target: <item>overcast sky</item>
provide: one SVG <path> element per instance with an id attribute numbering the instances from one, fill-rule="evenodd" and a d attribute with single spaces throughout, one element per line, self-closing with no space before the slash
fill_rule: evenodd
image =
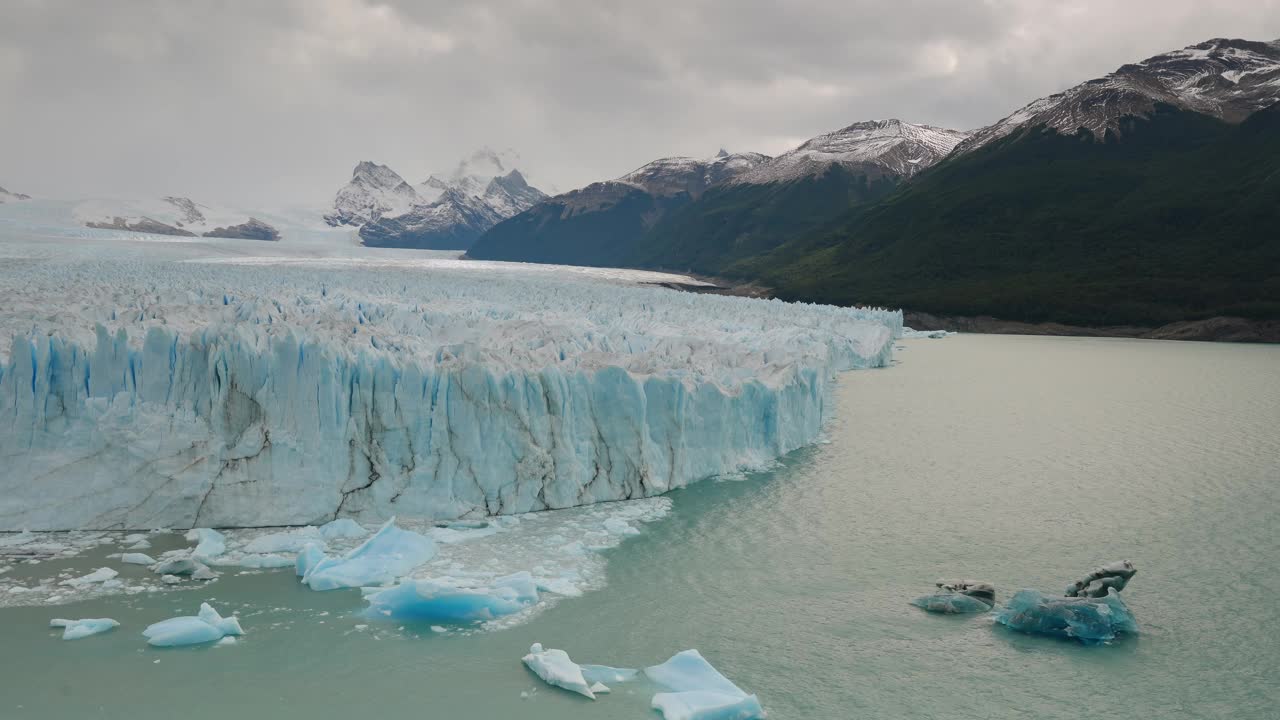
<path id="1" fill-rule="evenodd" d="M 1280 37 L 1280 0 L 664 0 L 480 0 L 471 2 L 331 0 L 0 0 L 0 186 L 48 197 L 187 195 L 199 200 L 257 205 L 328 201 L 362 158 L 389 164 L 413 184 L 452 165 L 479 145 L 517 149 L 529 174 L 563 190 L 624 173 L 654 158 L 671 155 L 709 156 L 722 147 L 777 154 L 814 135 L 860 120 L 890 118 L 969 129 L 993 122 L 1029 101 L 1154 54 L 1220 36 L 1268 40 Z"/>

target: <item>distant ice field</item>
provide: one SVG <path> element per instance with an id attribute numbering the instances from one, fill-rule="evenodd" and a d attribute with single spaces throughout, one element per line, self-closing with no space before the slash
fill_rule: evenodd
<path id="1" fill-rule="evenodd" d="M 0 216 L 0 333 L 11 339 L 0 366 L 0 530 L 125 529 L 302 525 L 349 517 L 372 524 L 394 515 L 432 519 L 502 515 L 658 495 L 701 478 L 761 467 L 816 438 L 829 411 L 831 384 L 837 371 L 888 365 L 901 313 L 680 293 L 641 284 L 691 279 L 639 271 L 471 262 L 429 253 L 375 251 L 355 246 L 346 232 L 283 223 L 280 242 L 170 238 L 75 227 L 66 205 L 32 203 Z"/>

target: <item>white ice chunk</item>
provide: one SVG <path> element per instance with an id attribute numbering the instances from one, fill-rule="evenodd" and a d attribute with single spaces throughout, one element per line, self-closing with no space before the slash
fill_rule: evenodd
<path id="1" fill-rule="evenodd" d="M 165 647 L 198 644 L 216 641 L 228 635 L 237 636 L 244 633 L 235 617 L 222 618 L 208 603 L 202 603 L 198 616 L 185 616 L 168 619 L 148 626 L 142 633 L 152 646 Z"/>
<path id="2" fill-rule="evenodd" d="M 303 578 L 303 582 L 315 590 L 329 590 L 339 588 L 385 585 L 431 559 L 436 553 L 436 545 L 431 539 L 418 533 L 396 527 L 392 518 L 374 535 L 342 558 L 325 558 L 316 563 Z"/>
<path id="3" fill-rule="evenodd" d="M 303 547 L 297 556 L 295 563 L 296 573 L 298 577 L 304 577 L 320 562 L 326 558 L 322 545 L 318 543 L 311 543 Z"/>
<path id="4" fill-rule="evenodd" d="M 750 720 L 764 717 L 764 712 L 755 695 L 748 695 L 720 673 L 694 649 L 678 653 L 663 664 L 645 668 L 644 673 L 653 681 L 673 691 L 669 693 L 658 693 L 652 699 L 652 707 L 662 712 L 666 720 Z"/>
<path id="5" fill-rule="evenodd" d="M 542 649 L 541 644 L 535 643 L 530 649 L 530 653 L 522 658 L 523 662 L 536 674 L 548 684 L 581 694 L 594 700 L 595 696 L 578 665 L 572 661 L 565 651 L 558 649 Z"/>
<path id="6" fill-rule="evenodd" d="M 616 535 L 620 535 L 627 536 L 640 534 L 640 531 L 629 524 L 624 520 L 616 517 L 607 519 L 602 525 L 607 531 Z"/>
<path id="7" fill-rule="evenodd" d="M 295 560 L 285 555 L 273 554 L 258 554 L 254 553 L 241 556 L 223 564 L 229 564 L 252 569 L 267 569 L 291 567 L 295 565 Z"/>
<path id="8" fill-rule="evenodd" d="M 226 546 L 225 537 L 218 531 L 208 528 L 196 528 L 186 532 L 185 539 L 190 542 L 197 542 L 197 545 L 190 555 L 197 560 L 207 561 L 226 552 Z"/>
<path id="9" fill-rule="evenodd" d="M 323 525 L 318 529 L 324 539 L 329 540 L 364 537 L 369 534 L 368 530 L 350 518 L 339 518 Z"/>
<path id="10" fill-rule="evenodd" d="M 301 528 L 286 532 L 273 533 L 257 537 L 251 541 L 243 548 L 244 552 L 256 554 L 285 553 L 296 553 L 302 550 L 308 543 L 317 543 L 324 544 L 320 529 L 310 526 Z"/>
<path id="11" fill-rule="evenodd" d="M 535 604 L 539 598 L 535 582 L 528 572 L 519 572 L 496 580 L 487 586 L 461 587 L 454 583 L 431 580 L 414 580 L 365 596 L 370 605 L 366 613 L 373 617 L 386 617 L 430 622 L 469 623 L 489 620 L 521 611 Z"/>
<path id="12" fill-rule="evenodd" d="M 126 564 L 147 565 L 156 565 L 156 560 L 145 554 L 141 553 L 126 553 L 121 556 L 121 561 Z"/>
<path id="13" fill-rule="evenodd" d="M 75 620 L 63 619 L 54 619 L 50 621 L 50 627 L 60 627 L 64 628 L 62 640 L 74 640 L 105 632 L 119 626 L 119 622 L 109 618 L 97 618 L 95 619 L 79 619 Z"/>
<path id="14" fill-rule="evenodd" d="M 102 583 L 116 577 L 120 573 L 112 568 L 103 567 L 83 576 L 64 580 L 59 584 L 74 587 L 81 587 L 95 583 Z"/>

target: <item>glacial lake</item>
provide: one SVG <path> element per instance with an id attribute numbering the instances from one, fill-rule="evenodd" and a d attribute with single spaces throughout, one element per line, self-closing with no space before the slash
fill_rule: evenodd
<path id="1" fill-rule="evenodd" d="M 289 570 L 225 576 L 197 590 L 115 597 L 60 606 L 0 608 L 0 718 L 424 718 L 655 718 L 644 683 L 620 684 L 596 702 L 546 686 L 519 662 L 533 641 L 565 650 L 578 662 L 633 667 L 659 663 L 681 649 L 697 648 L 724 674 L 760 699 L 773 719 L 878 718 L 1275 718 L 1280 693 L 1280 347 L 1096 339 L 963 336 L 903 341 L 893 368 L 844 374 L 825 443 L 791 454 L 775 470 L 734 480 L 704 482 L 670 495 L 673 510 L 607 555 L 607 586 L 578 598 L 565 600 L 516 627 L 484 633 L 435 633 L 428 627 L 367 620 L 357 591 L 309 592 Z M 1140 635 L 1098 647 L 1010 633 L 983 616 L 932 617 L 907 604 L 941 577 L 975 577 L 996 583 L 1001 601 L 1023 586 L 1056 592 L 1104 561 L 1131 559 L 1140 570 L 1123 595 L 1142 627 Z M 149 622 L 193 612 L 204 599 L 225 614 L 238 610 L 247 634 L 234 646 L 165 650 L 148 648 L 139 633 Z M 52 617 L 114 617 L 123 626 L 104 635 L 66 643 L 46 626 Z M 120 548 L 103 545 L 58 566 L 88 572 Z"/>

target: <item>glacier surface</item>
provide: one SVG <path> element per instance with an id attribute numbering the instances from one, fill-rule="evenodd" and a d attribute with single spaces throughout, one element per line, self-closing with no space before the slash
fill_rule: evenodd
<path id="1" fill-rule="evenodd" d="M 0 225 L 0 334 L 12 339 L 0 361 L 0 452 L 8 464 L 0 479 L 0 530 L 121 529 L 319 525 L 342 517 L 375 524 L 395 515 L 443 519 L 517 513 L 657 495 L 701 478 L 761 466 L 816 439 L 828 410 L 830 385 L 837 371 L 888 365 L 901 313 L 683 293 L 634 284 L 641 274 L 530 269 L 517 264 L 424 260 L 394 253 L 341 257 L 237 256 L 242 244 L 92 241 L 59 244 L 12 241 Z"/>

